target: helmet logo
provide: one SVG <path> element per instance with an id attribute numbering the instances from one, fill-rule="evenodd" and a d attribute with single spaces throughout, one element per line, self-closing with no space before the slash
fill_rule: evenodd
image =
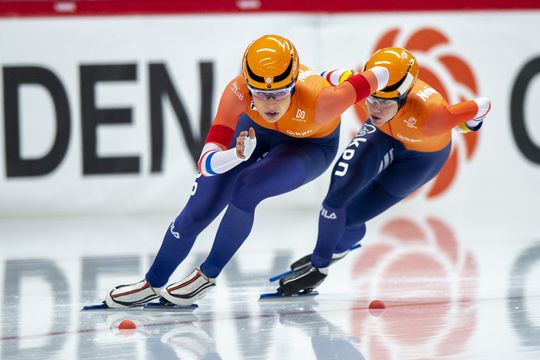
<path id="1" fill-rule="evenodd" d="M 297 55 L 294 46 L 286 39 L 276 35 L 265 35 L 251 43 L 246 50 L 243 60 L 243 74 L 247 83 L 252 86 L 267 89 L 280 88 L 287 85 L 292 77 L 295 80 L 298 75 L 299 64 Z"/>

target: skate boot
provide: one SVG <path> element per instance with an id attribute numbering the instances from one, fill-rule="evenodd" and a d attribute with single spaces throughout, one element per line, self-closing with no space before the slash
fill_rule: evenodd
<path id="1" fill-rule="evenodd" d="M 305 268 L 311 266 L 311 258 L 312 254 L 309 254 L 292 263 L 290 267 L 291 271 L 295 272 Z M 340 260 L 346 256 L 350 250 L 347 250 L 341 253 L 333 253 L 331 261 L 329 265 L 331 265 Z"/>
<path id="2" fill-rule="evenodd" d="M 161 296 L 168 301 L 179 306 L 190 306 L 196 301 L 203 298 L 210 289 L 211 287 L 215 286 L 215 279 L 209 278 L 205 275 L 196 267 L 191 274 L 181 281 L 172 284 L 161 290 Z"/>
<path id="3" fill-rule="evenodd" d="M 105 303 L 110 308 L 126 308 L 138 306 L 141 306 L 150 301 L 159 298 L 161 288 L 154 288 L 144 279 L 136 283 L 127 285 L 119 285 L 110 290 L 106 297 Z"/>
<path id="4" fill-rule="evenodd" d="M 328 267 L 324 268 L 316 268 L 310 264 L 310 265 L 286 275 L 279 280 L 280 287 L 278 290 L 287 295 L 291 295 L 303 292 L 309 292 L 316 288 L 324 281 L 328 274 Z"/>

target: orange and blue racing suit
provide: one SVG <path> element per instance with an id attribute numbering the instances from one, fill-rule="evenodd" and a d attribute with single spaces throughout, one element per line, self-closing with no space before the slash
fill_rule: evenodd
<path id="1" fill-rule="evenodd" d="M 344 151 L 333 168 L 331 182 L 320 213 L 318 239 L 310 261 L 315 267 L 324 268 L 330 263 L 333 253 L 344 253 L 364 237 L 366 230 L 366 222 L 396 204 L 437 175 L 448 159 L 451 149 L 451 133 L 453 128 L 474 131 L 479 130 L 482 123 L 472 129 L 465 126 L 466 122 L 476 117 L 482 109 L 477 100 L 464 101 L 450 106 L 437 91 L 424 82 L 418 79 L 395 116 L 389 122 L 377 127 L 368 119 Z"/>
<path id="2" fill-rule="evenodd" d="M 305 66 L 301 67 L 289 108 L 274 124 L 264 120 L 255 107 L 248 89 L 242 77 L 238 76 L 228 83 L 222 94 L 215 119 L 207 137 L 207 141 L 199 162 L 199 168 L 202 175 L 197 178 L 190 198 L 187 204 L 166 231 L 162 245 L 146 277 L 152 287 L 162 287 L 179 264 L 186 257 L 200 232 L 204 229 L 227 207 L 225 214 L 220 224 L 210 254 L 201 266 L 201 271 L 208 277 L 216 277 L 249 235 L 253 224 L 255 207 L 264 199 L 291 191 L 317 178 L 328 168 L 334 159 L 338 149 L 340 116 L 343 111 L 376 90 L 378 83 L 377 77 L 370 72 L 359 74 L 348 83 L 335 87 Z M 212 152 L 235 148 L 238 135 L 249 128 L 255 129 L 257 144 L 251 157 L 228 171 L 217 175 L 210 162 Z"/>

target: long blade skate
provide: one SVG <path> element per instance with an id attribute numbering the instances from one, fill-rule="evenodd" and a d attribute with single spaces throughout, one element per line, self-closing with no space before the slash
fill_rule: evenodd
<path id="1" fill-rule="evenodd" d="M 138 310 L 142 309 L 143 305 L 143 304 L 131 306 L 129 307 L 116 308 L 112 308 L 107 305 L 105 301 L 104 301 L 100 304 L 86 305 L 85 304 L 81 310 L 82 311 L 92 311 L 99 310 L 120 311 L 127 311 Z"/>
<path id="2" fill-rule="evenodd" d="M 143 308 L 146 310 L 164 310 L 187 311 L 192 311 L 198 308 L 198 304 L 192 304 L 188 306 L 180 306 L 172 303 L 163 298 L 160 298 L 158 302 L 151 302 L 144 304 Z"/>
<path id="3" fill-rule="evenodd" d="M 311 289 L 305 290 L 302 291 L 294 294 L 285 294 L 281 289 L 277 289 L 275 292 L 271 293 L 264 293 L 260 294 L 259 300 L 271 299 L 280 298 L 292 298 L 307 297 L 311 297 L 315 296 L 319 294 L 318 291 L 312 290 Z"/>
<path id="4" fill-rule="evenodd" d="M 291 271 L 293 270 L 289 270 L 282 273 L 281 273 L 269 278 L 269 282 L 274 282 L 279 280 L 285 276 L 293 272 Z M 357 249 L 361 247 L 361 245 L 362 244 L 358 243 L 354 245 L 348 250 L 351 251 Z M 331 263 L 332 265 L 332 262 Z"/>
<path id="5" fill-rule="evenodd" d="M 104 300 L 101 304 L 90 305 L 86 305 L 80 310 L 83 311 L 88 311 L 99 310 L 103 310 L 110 309 L 108 305 L 107 305 Z"/>

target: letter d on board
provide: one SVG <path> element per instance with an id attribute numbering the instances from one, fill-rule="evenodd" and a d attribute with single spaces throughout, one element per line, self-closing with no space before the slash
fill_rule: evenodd
<path id="1" fill-rule="evenodd" d="M 70 115 L 68 98 L 65 90 L 59 78 L 51 71 L 42 67 L 20 66 L 22 67 L 3 67 L 4 114 L 6 175 L 9 178 L 45 175 L 56 169 L 61 162 L 67 150 L 70 134 Z M 21 154 L 20 103 L 19 91 L 21 86 L 29 84 L 40 85 L 46 89 L 52 98 L 55 111 L 56 132 L 53 144 L 48 153 L 39 158 L 23 159 Z"/>

